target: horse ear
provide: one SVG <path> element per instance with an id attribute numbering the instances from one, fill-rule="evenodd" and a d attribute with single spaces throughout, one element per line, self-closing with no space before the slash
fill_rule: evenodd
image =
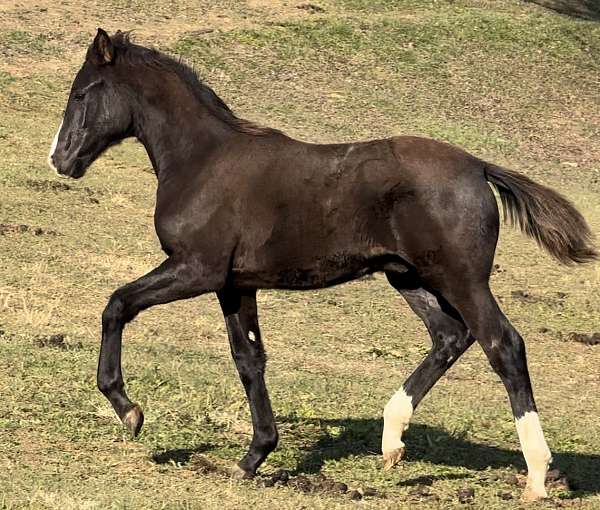
<path id="1" fill-rule="evenodd" d="M 99 28 L 92 45 L 97 63 L 101 65 L 111 63 L 114 59 L 114 47 L 109 35 L 101 28 Z"/>

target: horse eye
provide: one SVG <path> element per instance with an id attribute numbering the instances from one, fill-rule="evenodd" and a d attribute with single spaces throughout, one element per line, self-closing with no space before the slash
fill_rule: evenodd
<path id="1" fill-rule="evenodd" d="M 74 95 L 74 99 L 77 101 L 81 101 L 85 96 L 85 92 L 76 92 Z"/>

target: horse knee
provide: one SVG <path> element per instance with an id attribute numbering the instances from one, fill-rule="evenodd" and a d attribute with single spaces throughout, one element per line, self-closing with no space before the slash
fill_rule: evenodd
<path id="1" fill-rule="evenodd" d="M 470 343 L 469 340 L 470 336 L 469 332 L 465 326 L 446 316 L 431 322 L 429 328 L 433 346 L 433 353 L 440 362 L 444 362 L 450 364 L 454 361 L 456 357 L 466 349 Z"/>
<path id="2" fill-rule="evenodd" d="M 492 367 L 500 376 L 510 378 L 523 375 L 527 371 L 526 362 L 526 353 L 525 344 L 521 336 L 511 327 L 503 328 L 502 333 L 480 342 L 482 345 Z"/>

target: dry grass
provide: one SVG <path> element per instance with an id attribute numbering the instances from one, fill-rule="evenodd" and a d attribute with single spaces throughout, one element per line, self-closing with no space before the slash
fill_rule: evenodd
<path id="1" fill-rule="evenodd" d="M 47 148 L 59 121 L 70 82 L 98 25 L 110 30 L 134 28 L 137 40 L 186 57 L 236 111 L 248 118 L 275 126 L 303 139 L 330 141 L 416 133 L 443 138 L 557 188 L 576 202 L 596 232 L 600 232 L 600 137 L 597 54 L 600 49 L 600 25 L 562 17 L 535 6 L 515 1 L 332 0 L 311 2 L 324 10 L 297 7 L 301 2 L 273 1 L 108 0 L 20 3 L 0 1 L 0 223 L 33 227 L 0 235 L 0 500 L 0 508 L 377 508 L 450 508 L 458 505 L 456 494 L 461 487 L 476 488 L 475 508 L 519 508 L 516 500 L 500 500 L 498 492 L 520 492 L 509 479 L 524 467 L 504 390 L 475 346 L 425 398 L 406 437 L 410 456 L 397 470 L 382 472 L 378 453 L 383 405 L 428 350 L 425 330 L 381 276 L 318 292 L 262 292 L 258 300 L 270 359 L 267 377 L 281 432 L 281 445 L 263 468 L 266 473 L 281 467 L 305 474 L 323 473 L 352 487 L 374 487 L 388 497 L 352 502 L 347 497 L 305 493 L 285 487 L 266 488 L 196 471 L 191 458 L 200 452 L 216 463 L 234 463 L 250 441 L 250 421 L 245 398 L 231 362 L 219 309 L 212 296 L 152 309 L 141 316 L 125 331 L 124 368 L 130 392 L 146 409 L 147 423 L 139 440 L 128 438 L 94 385 L 100 313 L 113 289 L 148 271 L 163 259 L 152 225 L 155 182 L 146 157 L 138 145 L 128 142 L 104 155 L 82 182 L 68 182 L 69 189 L 57 189 L 45 163 Z M 502 230 L 492 285 L 505 311 L 526 338 L 536 395 L 555 463 L 573 481 L 574 490 L 552 489 L 552 500 L 535 508 L 599 508 L 600 435 L 596 418 L 600 413 L 599 349 L 568 341 L 568 333 L 600 331 L 600 266 L 563 269 L 516 232 Z M 65 347 L 39 343 L 37 337 L 65 333 Z M 436 498 L 413 492 L 424 484 Z M 35 226 L 57 234 L 34 235 Z"/>

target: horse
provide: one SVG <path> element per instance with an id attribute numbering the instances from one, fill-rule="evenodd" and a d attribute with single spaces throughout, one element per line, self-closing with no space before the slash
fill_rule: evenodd
<path id="1" fill-rule="evenodd" d="M 144 145 L 158 180 L 154 223 L 166 259 L 156 269 L 113 292 L 102 314 L 102 335 L 96 383 L 124 425 L 136 436 L 144 422 L 143 411 L 126 395 L 121 368 L 121 345 L 124 326 L 148 307 L 215 292 L 224 315 L 231 353 L 249 402 L 254 433 L 247 452 L 232 471 L 236 477 L 251 478 L 278 442 L 277 428 L 264 379 L 266 360 L 258 319 L 256 295 L 258 289 L 320 289 L 381 271 L 425 325 L 433 341 L 430 352 L 384 407 L 382 443 L 383 465 L 388 470 L 402 459 L 406 450 L 402 437 L 417 405 L 447 369 L 477 340 L 507 390 L 529 476 L 522 497 L 527 502 L 546 497 L 545 477 L 551 457 L 539 419 L 528 372 L 524 340 L 502 312 L 488 286 L 501 220 L 493 188 L 498 192 L 506 220 L 519 227 L 561 263 L 586 263 L 598 259 L 589 227 L 574 206 L 560 194 L 519 173 L 482 160 L 452 145 L 426 138 L 407 136 L 351 143 L 313 144 L 292 139 L 282 132 L 238 117 L 188 65 L 157 51 L 133 43 L 126 32 L 109 35 L 99 28 L 71 87 L 62 122 L 54 138 L 47 161 L 60 176 L 79 179 L 106 149 L 132 136 Z"/>

